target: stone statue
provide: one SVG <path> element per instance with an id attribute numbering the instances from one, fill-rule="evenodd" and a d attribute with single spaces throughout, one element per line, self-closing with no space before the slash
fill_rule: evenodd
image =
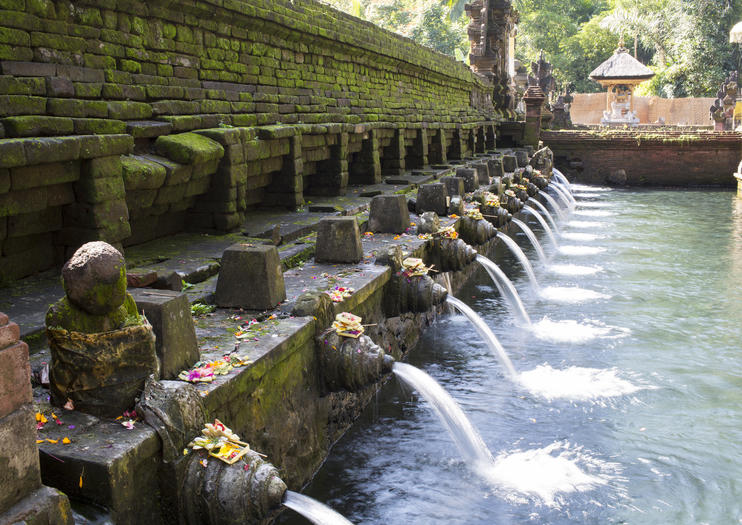
<path id="1" fill-rule="evenodd" d="M 720 131 L 733 129 L 734 122 L 734 110 L 737 102 L 738 92 L 738 75 L 737 71 L 733 71 L 727 77 L 717 93 L 717 97 L 710 109 L 710 118 L 715 122 L 715 130 Z"/>
<path id="2" fill-rule="evenodd" d="M 71 404 L 75 409 L 98 416 L 115 417 L 132 407 L 148 376 L 160 377 L 160 363 L 156 353 L 154 330 L 144 317 L 139 315 L 134 299 L 127 293 L 125 262 L 121 253 L 106 242 L 92 242 L 81 246 L 63 267 L 62 278 L 65 296 L 51 306 L 46 316 L 46 330 L 51 352 L 50 385 L 53 402 L 59 406 Z"/>

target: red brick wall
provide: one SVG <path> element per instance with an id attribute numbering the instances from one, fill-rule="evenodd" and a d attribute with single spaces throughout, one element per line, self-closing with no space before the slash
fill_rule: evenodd
<path id="1" fill-rule="evenodd" d="M 622 168 L 626 172 L 628 185 L 682 186 L 734 186 L 733 174 L 742 157 L 742 133 L 726 132 L 682 132 L 664 131 L 660 132 L 632 131 L 549 131 L 542 134 L 542 141 L 554 151 L 555 166 L 572 181 L 599 184 L 605 184 L 609 175 Z"/>
<path id="2" fill-rule="evenodd" d="M 31 492 L 41 486 L 34 414 L 31 402 L 32 398 L 27 344 L 19 341 L 18 325 L 9 321 L 7 316 L 0 312 L 0 444 L 0 515 Z"/>

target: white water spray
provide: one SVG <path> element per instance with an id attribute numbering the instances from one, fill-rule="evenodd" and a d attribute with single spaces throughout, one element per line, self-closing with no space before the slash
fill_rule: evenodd
<path id="1" fill-rule="evenodd" d="M 482 318 L 467 305 L 458 299 L 449 295 L 446 301 L 463 314 L 471 322 L 473 326 L 489 346 L 492 352 L 498 359 L 505 369 L 510 379 L 515 380 L 517 376 L 515 369 L 507 354 L 497 338 Z"/>
<path id="2" fill-rule="evenodd" d="M 546 256 L 542 247 L 536 236 L 532 230 L 523 222 L 516 218 L 512 218 L 511 220 L 513 224 L 517 225 L 530 241 L 536 251 L 539 258 L 542 264 L 546 264 L 548 262 Z"/>
<path id="3" fill-rule="evenodd" d="M 547 233 L 553 245 L 558 246 L 558 243 L 554 234 L 551 228 L 542 215 L 528 205 L 525 205 L 523 209 L 527 213 L 535 217 L 543 229 Z"/>
<path id="4" fill-rule="evenodd" d="M 518 259 L 529 277 L 532 286 L 536 291 L 540 288 L 532 266 L 526 255 L 514 240 L 502 232 L 498 232 L 497 237 L 503 241 Z"/>
<path id="5" fill-rule="evenodd" d="M 284 498 L 283 505 L 304 516 L 315 525 L 352 525 L 354 524 L 335 511 L 323 504 L 313 499 L 296 492 L 287 490 Z"/>
<path id="6" fill-rule="evenodd" d="M 541 211 L 550 223 L 553 229 L 558 234 L 560 230 L 556 223 L 555 219 L 553 217 L 546 207 L 540 202 L 536 199 L 531 199 L 530 203 L 531 202 Z"/>
<path id="7" fill-rule="evenodd" d="M 510 280 L 504 272 L 491 260 L 479 254 L 476 259 L 485 269 L 492 279 L 500 294 L 507 300 L 510 307 L 526 324 L 530 325 L 531 321 L 521 301 L 519 294 Z"/>

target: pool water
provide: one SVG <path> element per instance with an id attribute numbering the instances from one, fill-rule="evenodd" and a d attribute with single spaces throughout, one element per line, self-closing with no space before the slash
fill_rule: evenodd
<path id="1" fill-rule="evenodd" d="M 578 523 L 683 524 L 742 524 L 742 201 L 726 191 L 619 190 L 574 185 L 578 206 L 558 222 L 561 232 L 554 247 L 532 216 L 528 221 L 543 243 L 549 263 L 543 266 L 525 236 L 515 237 L 535 267 L 541 290 L 533 290 L 517 262 L 504 248 L 494 259 L 513 280 L 533 323 L 530 327 L 512 315 L 484 270 L 457 295 L 485 320 L 505 348 L 519 376 L 513 381 L 464 317 L 454 313 L 441 317 L 424 335 L 406 360 L 435 378 L 460 405 L 495 458 L 486 470 L 469 464 L 421 397 L 395 379 L 386 384 L 352 429 L 334 446 L 328 460 L 303 493 L 327 504 L 356 524 L 573 524 Z M 307 523 L 304 519 L 286 511 L 280 523 Z"/>

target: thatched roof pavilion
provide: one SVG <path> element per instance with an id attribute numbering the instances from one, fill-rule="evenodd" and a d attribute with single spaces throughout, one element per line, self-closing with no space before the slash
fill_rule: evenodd
<path id="1" fill-rule="evenodd" d="M 606 112 L 612 112 L 612 103 L 629 101 L 629 114 L 633 114 L 633 92 L 636 86 L 653 77 L 655 73 L 629 54 L 628 50 L 624 47 L 622 38 L 618 48 L 611 57 L 590 73 L 589 78 L 597 82 L 607 89 L 606 96 Z"/>

